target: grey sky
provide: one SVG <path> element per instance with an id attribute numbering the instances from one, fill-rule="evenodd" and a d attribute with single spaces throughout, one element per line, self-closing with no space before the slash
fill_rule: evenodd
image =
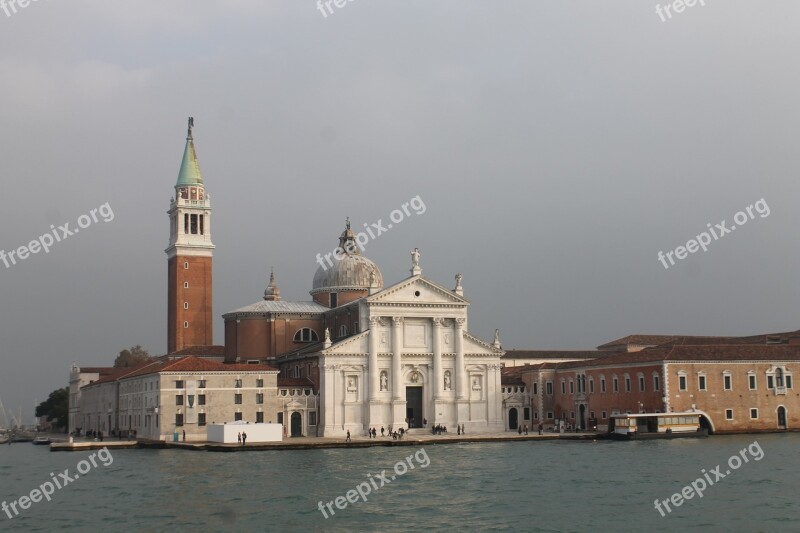
<path id="1" fill-rule="evenodd" d="M 427 213 L 409 218 L 369 244 L 366 254 L 381 267 L 387 285 L 408 276 L 410 249 L 420 247 L 424 275 L 450 287 L 462 271 L 472 332 L 488 340 L 497 326 L 505 348 L 589 348 L 630 333 L 747 334 L 798 329 L 798 166 L 798 1 L 759 2 L 709 0 L 662 23 L 652 2 L 430 1 L 354 0 L 324 19 L 312 1 L 38 1 L 8 17 L 0 10 L 0 206 L 0 249 L 12 250 L 108 201 L 116 216 L 8 269 L 0 263 L 0 397 L 10 409 L 22 405 L 29 421 L 34 400 L 67 383 L 69 363 L 110 364 L 118 350 L 139 342 L 156 355 L 166 350 L 166 280 L 167 210 L 182 155 L 187 115 L 194 116 L 198 156 L 213 206 L 215 342 L 223 344 L 221 314 L 259 300 L 273 264 L 283 298 L 307 301 L 317 254 L 331 251 L 348 215 L 356 228 L 382 218 L 417 194 L 425 201 Z M 772 211 L 667 270 L 659 262 L 656 253 L 669 251 L 763 197 Z"/>

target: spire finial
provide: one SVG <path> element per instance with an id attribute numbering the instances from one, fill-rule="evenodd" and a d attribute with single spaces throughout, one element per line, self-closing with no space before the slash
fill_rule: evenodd
<path id="1" fill-rule="evenodd" d="M 192 117 L 188 117 L 188 127 L 187 136 L 188 138 L 192 138 L 192 130 L 194 126 L 194 118 Z"/>
<path id="2" fill-rule="evenodd" d="M 351 229 L 351 224 L 348 216 L 347 218 L 346 216 L 346 229 L 349 230 Z"/>

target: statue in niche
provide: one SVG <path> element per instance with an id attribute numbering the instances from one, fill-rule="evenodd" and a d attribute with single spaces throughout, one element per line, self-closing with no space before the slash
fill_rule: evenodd
<path id="1" fill-rule="evenodd" d="M 451 390 L 451 375 L 450 371 L 446 371 L 444 375 L 444 390 Z"/>
<path id="2" fill-rule="evenodd" d="M 385 345 L 386 345 L 387 339 L 386 333 L 381 333 L 380 336 L 380 344 Z"/>
<path id="3" fill-rule="evenodd" d="M 380 390 L 383 391 L 387 391 L 388 389 L 388 377 L 386 372 L 382 371 L 380 375 Z"/>
<path id="4" fill-rule="evenodd" d="M 324 341 L 326 342 L 330 342 L 331 340 L 330 332 L 329 328 L 325 328 L 324 335 Z"/>
<path id="5" fill-rule="evenodd" d="M 347 391 L 350 392 L 355 392 L 357 391 L 357 387 L 356 383 L 355 378 L 351 377 L 349 379 L 348 377 Z"/>
<path id="6" fill-rule="evenodd" d="M 481 388 L 480 381 L 478 377 L 474 377 L 472 381 L 472 389 L 475 390 L 480 390 Z"/>
<path id="7" fill-rule="evenodd" d="M 445 334 L 444 332 L 444 343 L 445 345 L 449 345 L 450 338 L 449 333 L 450 332 L 446 332 Z"/>
<path id="8" fill-rule="evenodd" d="M 418 383 L 419 381 L 420 375 L 418 372 L 414 371 L 411 375 L 411 377 L 410 379 L 412 383 Z"/>

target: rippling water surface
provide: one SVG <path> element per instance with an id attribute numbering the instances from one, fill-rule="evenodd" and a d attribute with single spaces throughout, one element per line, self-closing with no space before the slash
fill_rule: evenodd
<path id="1" fill-rule="evenodd" d="M 417 447 L 224 453 L 165 450 L 120 450 L 113 452 L 113 464 L 94 469 L 54 494 L 52 501 L 36 503 L 12 520 L 0 513 L 0 531 L 306 531 L 313 530 L 342 531 L 483 530 L 516 531 L 800 531 L 800 434 L 784 434 L 641 442 L 528 442 L 423 446 L 430 464 L 424 469 L 416 457 L 411 460 L 416 467 L 361 500 L 326 519 L 318 509 L 318 501 L 329 502 L 386 468 L 389 477 L 395 464 L 421 449 Z M 17 444 L 0 447 L 0 500 L 12 502 L 66 469 L 75 474 L 77 464 L 90 453 L 51 453 L 45 447 Z M 663 518 L 654 508 L 654 500 L 667 498 L 719 464 L 723 464 L 756 439 L 764 453 L 763 460 L 746 463 L 706 491 L 703 498 L 692 498 Z"/>

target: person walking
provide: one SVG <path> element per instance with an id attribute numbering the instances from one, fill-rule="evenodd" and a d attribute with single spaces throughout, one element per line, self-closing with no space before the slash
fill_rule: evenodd
<path id="1" fill-rule="evenodd" d="M 382 425 L 381 430 L 381 436 L 384 437 L 385 428 Z"/>
<path id="2" fill-rule="evenodd" d="M 539 422 L 538 429 L 538 434 L 541 435 L 542 435 L 543 427 L 544 426 L 540 423 Z"/>
<path id="3" fill-rule="evenodd" d="M 240 431 L 237 436 L 237 441 L 240 446 L 242 443 L 242 434 Z"/>
<path id="4" fill-rule="evenodd" d="M 183 432 L 183 442 L 186 442 L 186 433 L 184 429 Z"/>
<path id="5" fill-rule="evenodd" d="M 347 430 L 346 439 L 345 443 L 346 442 L 351 442 L 351 435 L 349 430 Z"/>
<path id="6" fill-rule="evenodd" d="M 243 432 L 242 435 L 242 446 L 245 446 L 246 444 L 247 435 L 246 432 Z"/>

